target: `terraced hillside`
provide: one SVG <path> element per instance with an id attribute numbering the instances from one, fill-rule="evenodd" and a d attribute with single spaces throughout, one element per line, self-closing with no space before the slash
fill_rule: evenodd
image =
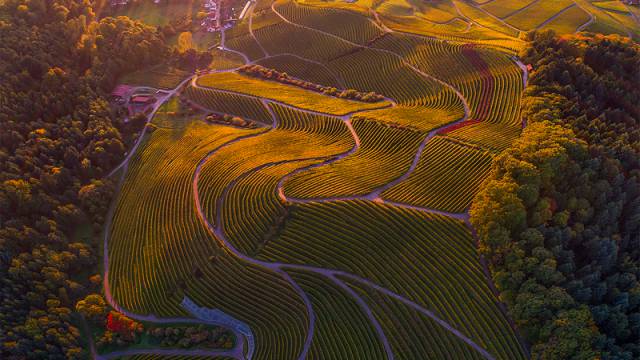
<path id="1" fill-rule="evenodd" d="M 632 7 L 625 6 L 623 1 L 555 0 L 492 0 L 483 2 L 475 1 L 477 7 L 500 22 L 520 31 L 541 30 L 552 29 L 560 33 L 573 33 L 577 31 L 586 31 L 599 32 L 607 34 L 615 33 L 638 38 L 640 25 Z"/>
<path id="2" fill-rule="evenodd" d="M 231 327 L 239 338 L 235 357 L 258 359 L 526 359 L 528 353 L 504 309 L 477 250 L 467 211 L 494 158 L 521 134 L 520 99 L 527 80 L 526 67 L 514 58 L 521 32 L 538 27 L 572 27 L 555 20 L 563 16 L 580 17 L 586 6 L 579 4 L 494 0 L 480 4 L 469 1 L 443 1 L 434 6 L 401 1 L 355 2 L 260 0 L 251 5 L 247 16 L 223 35 L 219 51 L 229 57 L 169 93 L 197 111 L 188 117 L 161 112 L 153 119 L 136 152 L 122 166 L 122 184 L 105 239 L 105 285 L 108 301 L 131 316 L 150 321 L 179 318 Z M 237 72 L 241 60 L 275 70 L 263 79 Z M 224 125 L 210 122 L 208 114 L 223 114 L 251 121 L 251 127 L 241 120 Z M 134 359 L 187 358 L 178 350 L 170 354 L 135 354 Z M 216 316 L 197 315 L 190 305 L 218 311 Z M 363 94 L 382 94 L 378 102 L 366 102 Z M 600 11 L 618 11 L 607 4 L 596 4 Z M 272 74 L 286 73 L 288 82 Z"/>

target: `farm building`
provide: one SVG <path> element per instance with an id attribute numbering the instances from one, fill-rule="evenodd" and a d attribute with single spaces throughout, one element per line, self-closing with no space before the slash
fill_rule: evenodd
<path id="1" fill-rule="evenodd" d="M 125 85 L 119 85 L 115 87 L 111 94 L 111 100 L 117 103 L 123 103 L 125 100 L 131 88 L 129 86 Z"/>
<path id="2" fill-rule="evenodd" d="M 240 21 L 241 20 L 244 18 L 248 11 L 252 3 L 252 1 L 250 0 L 248 1 L 247 1 L 241 12 L 239 16 Z"/>
<path id="3" fill-rule="evenodd" d="M 131 97 L 130 101 L 132 104 L 139 105 L 145 105 L 150 104 L 156 101 L 156 100 L 153 96 L 143 95 L 136 95 Z"/>

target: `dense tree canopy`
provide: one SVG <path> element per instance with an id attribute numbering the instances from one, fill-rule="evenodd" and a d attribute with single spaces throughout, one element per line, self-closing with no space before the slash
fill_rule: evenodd
<path id="1" fill-rule="evenodd" d="M 70 359 L 83 357 L 77 325 L 73 321 L 73 305 L 91 288 L 89 269 L 95 269 L 96 260 L 90 239 L 93 231 L 100 229 L 114 184 L 102 177 L 121 160 L 134 130 L 120 120 L 103 97 L 121 74 L 161 60 L 168 52 L 156 29 L 123 17 L 97 20 L 89 0 L 5 0 L 0 9 L 0 166 L 0 359 Z M 88 235 L 79 236 L 80 224 L 87 224 Z"/>
<path id="2" fill-rule="evenodd" d="M 471 211 L 472 222 L 478 229 L 481 251 L 490 261 L 493 278 L 517 325 L 531 345 L 533 357 L 543 359 L 636 359 L 640 357 L 640 176 L 639 157 L 640 142 L 640 48 L 626 39 L 616 36 L 580 35 L 558 38 L 552 33 L 533 34 L 531 46 L 522 53 L 523 60 L 534 67 L 523 101 L 523 115 L 529 126 L 518 140 L 495 161 L 491 175 L 474 201 Z"/>

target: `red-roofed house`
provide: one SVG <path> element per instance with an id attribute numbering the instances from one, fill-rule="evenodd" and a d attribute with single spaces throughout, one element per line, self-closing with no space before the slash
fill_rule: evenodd
<path id="1" fill-rule="evenodd" d="M 155 97 L 144 95 L 134 95 L 130 100 L 130 102 L 136 105 L 143 105 L 150 104 L 156 101 Z"/>

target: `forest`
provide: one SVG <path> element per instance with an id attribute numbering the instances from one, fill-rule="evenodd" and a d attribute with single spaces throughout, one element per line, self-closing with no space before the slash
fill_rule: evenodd
<path id="1" fill-rule="evenodd" d="M 125 123 L 107 104 L 106 95 L 121 74 L 161 61 L 169 53 L 163 37 L 153 28 L 126 18 L 106 18 L 98 20 L 89 1 L 63 0 L 5 0 L 0 9 L 0 167 L 0 359 L 70 359 L 85 358 L 87 349 L 81 342 L 81 324 L 72 310 L 77 300 L 100 288 L 101 282 L 97 267 L 98 240 L 115 184 L 104 176 L 122 159 L 131 140 L 140 129 Z"/>
<path id="2" fill-rule="evenodd" d="M 640 357 L 640 166 L 639 162 L 640 142 L 640 47 L 626 37 L 585 34 L 557 36 L 552 32 L 531 33 L 531 44 L 520 54 L 523 62 L 534 67 L 522 101 L 523 116 L 528 125 L 521 138 L 495 160 L 489 177 L 475 199 L 471 209 L 471 220 L 478 232 L 481 252 L 489 261 L 493 279 L 519 330 L 531 346 L 532 359 L 636 359 Z"/>
<path id="3" fill-rule="evenodd" d="M 456 346 L 443 345 L 443 354 L 471 354 L 457 332 L 442 334 L 411 325 L 432 312 L 451 317 L 451 328 L 459 328 L 502 358 L 526 357 L 488 286 L 470 239 L 475 228 L 479 250 L 518 333 L 524 338 L 533 359 L 640 359 L 640 47 L 627 37 L 583 33 L 568 35 L 533 31 L 521 33 L 528 45 L 517 55 L 532 68 L 521 104 L 524 128 L 522 135 L 494 159 L 490 174 L 471 204 L 469 229 L 463 226 L 464 214 L 427 217 L 417 211 L 398 211 L 402 204 L 375 203 L 369 199 L 333 204 L 305 204 L 293 218 L 273 240 L 269 234 L 271 260 L 313 246 L 318 275 L 327 276 L 332 293 L 316 284 L 325 283 L 300 270 L 277 281 L 264 268 L 224 250 L 194 258 L 190 252 L 171 254 L 186 266 L 166 269 L 147 267 L 149 278 L 169 279 L 201 260 L 192 277 L 209 276 L 216 288 L 198 288 L 200 280 L 190 282 L 190 293 L 248 318 L 258 339 L 258 354 L 290 353 L 295 358 L 314 329 L 303 315 L 312 313 L 287 286 L 298 280 L 315 301 L 328 309 L 318 311 L 318 329 L 335 329 L 333 321 L 345 320 L 346 329 L 367 327 L 376 313 L 402 320 L 381 322 L 401 355 L 418 344 L 431 351 L 453 339 Z M 107 327 L 95 345 L 110 348 L 146 336 L 167 347 L 235 348 L 234 337 L 221 327 L 147 327 L 111 309 L 101 295 L 101 265 L 104 224 L 117 184 L 107 175 L 120 164 L 145 121 L 124 122 L 121 111 L 110 106 L 107 96 L 123 75 L 170 61 L 188 74 L 209 67 L 213 55 L 193 49 L 172 50 L 166 37 L 176 35 L 173 25 L 156 28 L 126 17 L 99 17 L 107 0 L 0 0 L 0 329 L 0 359 L 83 359 L 89 356 L 87 325 Z M 373 23 L 333 10 L 312 15 L 340 24 L 350 28 L 341 35 L 367 38 L 367 25 L 372 37 L 356 43 L 306 25 L 295 27 L 290 19 L 271 24 L 269 5 L 255 23 L 264 27 L 227 40 L 262 51 L 258 38 L 285 58 L 281 28 L 299 36 L 286 36 L 287 46 L 306 54 L 310 41 L 326 41 L 311 50 L 345 50 L 339 57 L 319 57 L 351 82 L 341 90 L 297 77 L 292 71 L 254 65 L 239 71 L 296 87 L 299 101 L 324 94 L 328 104 L 347 99 L 377 102 L 388 96 L 404 97 L 394 109 L 414 109 L 415 102 L 439 98 L 443 104 L 460 104 L 452 86 L 418 76 L 425 56 L 426 72 L 449 76 L 454 85 L 473 95 L 478 108 L 521 96 L 521 70 L 504 54 L 479 41 L 459 49 L 443 42 L 396 35 L 379 36 Z M 244 156 L 239 147 L 226 147 L 227 156 L 206 156 L 212 165 L 202 167 L 202 193 L 211 192 L 205 206 L 225 206 L 227 194 L 252 215 L 224 218 L 248 234 L 259 230 L 257 204 L 288 202 L 284 190 L 278 200 L 266 180 L 245 197 L 237 185 L 255 177 L 231 178 L 242 165 L 261 176 L 284 179 L 285 166 L 268 168 L 266 162 L 285 154 L 277 165 L 295 161 L 274 138 L 312 160 L 320 157 L 344 135 L 354 139 L 354 159 L 374 166 L 355 169 L 381 169 L 396 177 L 395 157 L 385 156 L 386 144 L 401 135 L 404 146 L 418 134 L 381 115 L 377 125 L 322 115 L 256 94 L 245 84 L 242 93 L 230 95 L 214 89 L 201 90 L 210 100 L 227 99 L 230 110 L 203 115 L 210 129 L 229 124 L 239 128 L 258 128 L 260 115 L 282 125 L 264 137 L 251 137 L 247 151 L 263 151 L 257 156 Z M 338 265 L 388 286 L 404 287 L 429 310 L 408 312 L 366 286 L 333 275 Z M 474 145 L 429 128 L 426 156 L 447 159 L 452 146 L 476 152 L 486 138 L 503 136 L 496 131 Z M 364 331 L 360 343 L 342 335 L 317 344 L 319 351 L 375 351 L 377 338 Z M 190 157 L 183 165 L 187 188 L 180 188 L 191 200 L 198 160 L 191 152 L 194 143 L 212 145 L 211 139 L 194 136 L 194 142 L 171 143 Z M 199 219 L 175 201 L 176 217 L 194 234 L 205 234 L 206 218 L 198 200 Z M 144 299 L 134 286 L 119 291 L 124 300 L 142 298 L 141 305 L 174 311 L 173 299 L 156 304 L 150 294 Z M 442 188 L 463 163 L 453 158 L 435 183 Z M 417 248 L 406 248 L 411 264 L 389 255 L 413 238 Z M 490 122 L 508 116 L 493 108 L 491 115 L 466 125 L 506 125 Z M 369 46 L 375 41 L 390 41 L 407 55 Z M 497 107 L 517 119 L 518 101 Z M 119 261 L 133 261 L 127 256 L 143 241 L 122 248 Z M 371 311 L 361 313 L 354 297 L 368 299 Z M 193 235 L 191 244 L 214 244 L 206 235 Z M 343 170 L 347 186 L 351 178 L 363 182 L 359 172 Z M 433 256 L 439 248 L 459 255 L 460 259 Z M 301 131 L 296 128 L 322 122 L 323 130 Z M 336 248 L 347 253 L 344 264 L 334 262 Z M 323 301 L 322 296 L 338 299 L 342 288 L 349 293 L 338 302 Z M 301 8 L 297 22 L 318 9 Z M 296 7 L 280 4 L 284 12 L 295 13 Z M 228 127 L 229 136 L 248 130 Z M 238 116 L 255 109 L 256 118 Z M 174 130 L 155 128 L 155 136 Z M 125 276 L 134 266 L 119 267 Z M 181 279 L 171 286 L 188 288 Z M 472 62 L 468 70 L 455 64 Z M 177 231 L 176 243 L 187 236 Z M 418 151 L 414 168 L 420 172 Z M 272 86 L 281 84 L 251 79 Z M 428 64 L 439 56 L 446 60 Z M 463 285 L 478 291 L 459 290 Z"/>

